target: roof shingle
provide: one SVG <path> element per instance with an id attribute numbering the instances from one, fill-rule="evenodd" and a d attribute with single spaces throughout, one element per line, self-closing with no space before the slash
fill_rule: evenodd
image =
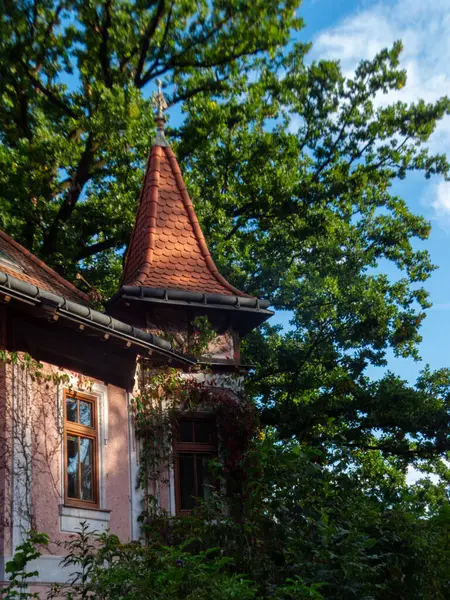
<path id="1" fill-rule="evenodd" d="M 57 273 L 42 261 L 26 249 L 4 232 L 0 230 L 0 250 L 8 256 L 12 261 L 11 265 L 9 262 L 0 260 L 0 271 L 4 272 L 18 279 L 34 285 L 47 291 L 55 293 L 75 302 L 85 304 L 89 304 L 90 300 L 89 296 L 77 288 Z M 14 262 L 18 268 L 14 268 Z"/>
<path id="2" fill-rule="evenodd" d="M 147 164 L 135 225 L 127 253 L 122 283 L 126 285 L 146 286 L 155 288 L 172 289 L 227 295 L 247 296 L 234 287 L 220 274 L 211 257 L 174 153 L 169 146 L 154 145 Z"/>

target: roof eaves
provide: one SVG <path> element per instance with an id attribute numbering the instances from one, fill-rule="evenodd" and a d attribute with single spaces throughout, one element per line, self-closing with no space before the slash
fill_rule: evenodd
<path id="1" fill-rule="evenodd" d="M 14 297 L 29 304 L 37 305 L 39 304 L 52 306 L 55 314 L 106 333 L 110 336 L 117 337 L 149 350 L 153 350 L 187 364 L 192 365 L 196 364 L 196 360 L 176 352 L 168 341 L 118 320 L 105 314 L 67 299 L 62 296 L 47 291 L 0 271 L 0 290 L 6 297 Z"/>
<path id="2" fill-rule="evenodd" d="M 270 301 L 249 296 L 226 295 L 209 293 L 204 293 L 181 290 L 156 288 L 144 286 L 137 286 L 129 285 L 127 286 L 122 286 L 116 294 L 108 301 L 107 306 L 111 306 L 122 297 L 127 298 L 140 299 L 144 299 L 148 298 L 156 301 L 169 302 L 182 302 L 195 305 L 226 306 L 230 308 L 251 310 L 266 313 L 268 317 L 274 313 L 268 309 Z"/>

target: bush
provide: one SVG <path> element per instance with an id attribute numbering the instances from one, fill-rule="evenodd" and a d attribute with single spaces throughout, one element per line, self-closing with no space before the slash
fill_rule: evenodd
<path id="1" fill-rule="evenodd" d="M 74 576 L 66 585 L 53 587 L 51 597 L 66 598 L 70 600 L 78 600 L 94 597 L 99 600 L 113 599 L 118 600 L 238 600 L 252 600 L 256 595 L 256 586 L 243 575 L 234 572 L 230 569 L 231 559 L 223 555 L 218 547 L 194 553 L 188 550 L 191 540 L 173 547 L 156 544 L 145 546 L 138 543 L 121 543 L 117 536 L 107 533 L 99 535 L 89 533 L 84 523 L 79 531 L 66 546 L 69 555 L 61 562 L 65 566 L 70 566 L 74 571 Z"/>

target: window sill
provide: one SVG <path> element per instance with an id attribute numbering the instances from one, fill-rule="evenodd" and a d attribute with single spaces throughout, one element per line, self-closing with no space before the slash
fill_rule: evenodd
<path id="1" fill-rule="evenodd" d="M 73 533 L 79 530 L 81 522 L 86 522 L 86 523 L 91 531 L 103 532 L 107 530 L 109 523 L 111 511 L 97 508 L 84 508 L 65 505 L 60 505 L 60 530 L 63 532 Z"/>

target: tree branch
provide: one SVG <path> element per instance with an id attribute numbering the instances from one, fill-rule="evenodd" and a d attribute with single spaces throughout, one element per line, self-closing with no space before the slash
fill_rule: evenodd
<path id="1" fill-rule="evenodd" d="M 108 52 L 109 30 L 112 20 L 111 11 L 111 6 L 112 0 L 106 0 L 104 5 L 105 13 L 105 19 L 103 24 L 100 28 L 100 32 L 102 40 L 99 49 L 99 57 L 103 72 L 106 86 L 110 89 L 113 85 Z"/>
<path id="2" fill-rule="evenodd" d="M 219 91 L 224 87 L 223 84 L 229 78 L 224 78 L 220 80 L 210 81 L 204 84 L 190 90 L 182 94 L 173 97 L 168 102 L 169 107 L 174 105 L 180 102 L 183 102 L 189 99 L 202 92 L 208 91 L 209 92 L 215 92 Z"/>
<path id="3" fill-rule="evenodd" d="M 229 233 L 225 236 L 224 240 L 227 241 L 228 241 L 231 239 L 241 226 L 242 224 L 241 220 L 238 219 L 237 221 Z"/>
<path id="4" fill-rule="evenodd" d="M 181 52 L 171 58 L 166 65 L 166 66 L 156 73 L 152 72 L 155 67 L 155 63 L 154 62 L 141 79 L 141 84 L 137 87 L 142 87 L 153 78 L 161 75 L 175 67 L 180 67 L 189 66 L 201 68 L 208 67 L 207 63 L 189 62 L 181 63 L 177 62 L 190 50 L 191 50 L 197 46 L 204 44 L 214 35 L 222 29 L 225 24 L 232 18 L 229 16 L 222 20 L 209 32 L 202 37 L 191 41 Z M 213 62 L 209 64 L 209 67 L 218 66 L 236 59 L 232 56 L 224 61 L 216 63 Z"/>
<path id="5" fill-rule="evenodd" d="M 224 238 L 225 241 L 229 241 L 233 236 L 239 229 L 240 227 L 244 225 L 246 221 L 242 221 L 242 219 L 238 219 L 237 221 L 230 231 Z M 254 219 L 260 219 L 266 216 L 270 216 L 266 213 L 261 213 L 257 214 L 254 214 L 246 218 L 248 219 L 245 220 Z"/>
<path id="6" fill-rule="evenodd" d="M 169 71 L 176 68 L 182 69 L 186 68 L 205 69 L 223 66 L 245 56 L 253 56 L 265 50 L 263 47 L 259 47 L 250 52 L 246 51 L 238 52 L 219 60 L 197 61 L 188 60 L 180 62 L 169 61 L 165 66 L 158 71 L 154 73 L 149 77 L 145 76 L 142 80 L 141 88 L 152 78 L 160 77 Z M 179 101 L 178 97 L 176 101 Z M 182 96 L 180 96 L 181 100 Z"/>
<path id="7" fill-rule="evenodd" d="M 66 222 L 70 217 L 80 197 L 83 187 L 92 176 L 91 168 L 94 162 L 94 157 L 95 153 L 98 148 L 98 144 L 94 141 L 93 134 L 89 133 L 84 150 L 81 157 L 67 194 L 53 222 L 44 237 L 43 250 L 45 256 L 55 253 L 58 233 L 61 222 Z"/>
<path id="8" fill-rule="evenodd" d="M 172 0 L 168 13 L 168 16 L 166 22 L 162 40 L 158 50 L 158 52 L 153 62 L 147 70 L 145 77 L 151 77 L 151 73 L 158 64 L 164 49 L 167 38 L 168 33 L 173 12 L 174 0 Z"/>
<path id="9" fill-rule="evenodd" d="M 53 92 L 43 85 L 43 83 L 30 72 L 27 65 L 22 61 L 21 62 L 23 67 L 28 78 L 29 78 L 35 89 L 42 93 L 53 105 L 63 111 L 67 115 L 75 119 L 80 116 L 75 112 L 67 105 L 54 94 Z"/>
<path id="10" fill-rule="evenodd" d="M 349 109 L 344 119 L 338 135 L 331 148 L 329 149 L 328 156 L 322 165 L 319 165 L 313 177 L 313 181 L 318 182 L 318 179 L 321 172 L 329 165 L 338 146 L 338 145 L 342 139 L 343 135 L 351 117 L 358 103 L 363 102 L 368 96 L 367 90 L 362 96 L 362 98 L 360 94 L 356 93 L 353 97 L 350 103 Z M 363 82 L 365 84 L 367 78 L 365 78 Z"/>
<path id="11" fill-rule="evenodd" d="M 32 139 L 31 131 L 29 126 L 28 113 L 28 97 L 26 93 L 21 89 L 17 81 L 13 76 L 12 80 L 12 84 L 16 92 L 19 106 L 18 117 L 15 121 L 18 129 L 22 130 L 23 134 L 30 140 Z"/>
<path id="12" fill-rule="evenodd" d="M 110 238 L 112 239 L 106 239 L 100 242 L 87 246 L 82 247 L 76 256 L 76 261 L 81 260 L 89 257 L 94 255 L 98 253 L 109 249 L 118 247 L 124 244 L 124 242 L 118 239 Z"/>
<path id="13" fill-rule="evenodd" d="M 157 8 L 152 18 L 149 22 L 142 38 L 137 68 L 134 80 L 137 87 L 142 87 L 141 81 L 141 77 L 145 63 L 151 40 L 164 13 L 165 7 L 165 0 L 159 0 Z"/>
<path id="14" fill-rule="evenodd" d="M 404 449 L 392 447 L 388 445 L 378 444 L 369 444 L 354 442 L 345 442 L 344 446 L 367 450 L 377 450 L 385 454 L 397 456 L 408 456 L 413 457 L 415 456 L 425 458 L 433 458 L 437 453 L 441 453 L 447 449 L 438 449 L 437 447 L 435 453 L 433 450 L 424 448 L 404 448 Z"/>
<path id="15" fill-rule="evenodd" d="M 48 45 L 49 39 L 53 32 L 54 28 L 58 22 L 59 16 L 63 9 L 63 5 L 61 2 L 56 8 L 53 17 L 49 22 L 43 38 Z M 41 68 L 42 64 L 41 64 L 44 59 L 46 50 L 45 44 L 40 53 L 39 59 L 36 59 L 36 67 L 34 70 L 35 72 L 39 72 Z"/>

